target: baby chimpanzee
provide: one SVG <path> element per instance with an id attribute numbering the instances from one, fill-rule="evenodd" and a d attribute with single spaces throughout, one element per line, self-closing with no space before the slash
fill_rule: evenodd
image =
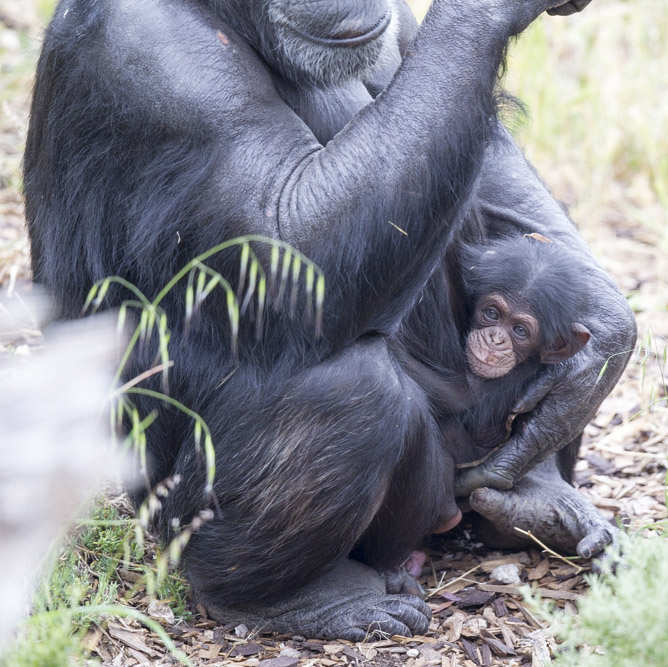
<path id="1" fill-rule="evenodd" d="M 586 287 L 579 276 L 574 275 L 572 262 L 566 250 L 544 238 L 504 238 L 481 245 L 465 245 L 462 250 L 462 278 L 467 310 L 466 340 L 461 348 L 466 357 L 466 382 L 469 393 L 463 404 L 461 398 L 438 416 L 457 465 L 469 462 L 487 454 L 509 436 L 507 424 L 517 402 L 523 395 L 528 385 L 547 365 L 565 361 L 580 351 L 590 339 L 589 329 L 576 321 L 584 303 Z M 447 434 L 455 427 L 460 434 L 455 440 Z M 460 439 L 465 432 L 468 438 Z"/>
<path id="2" fill-rule="evenodd" d="M 400 332 L 397 354 L 401 364 L 427 393 L 442 433 L 447 465 L 446 489 L 453 488 L 450 501 L 444 510 L 438 532 L 455 526 L 461 516 L 454 499 L 454 469 L 478 464 L 509 438 L 517 407 L 527 390 L 548 365 L 564 362 L 581 350 L 591 337 L 588 328 L 577 322 L 586 294 L 586 286 L 574 272 L 568 250 L 538 235 L 520 237 L 506 237 L 477 244 L 458 244 L 456 255 L 460 259 L 461 293 L 452 297 L 453 311 L 443 318 L 453 323 L 450 338 L 440 341 L 442 363 L 439 368 L 422 362 L 420 351 L 414 348 L 408 332 Z"/>

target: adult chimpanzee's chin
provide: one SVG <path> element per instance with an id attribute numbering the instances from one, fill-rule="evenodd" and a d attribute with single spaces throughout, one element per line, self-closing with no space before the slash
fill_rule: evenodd
<path id="1" fill-rule="evenodd" d="M 272 52 L 263 54 L 277 66 L 288 78 L 318 85 L 331 85 L 346 79 L 361 77 L 378 61 L 386 41 L 393 32 L 392 9 L 390 0 L 373 0 L 369 2 L 350 0 L 334 3 L 329 0 L 318 0 L 307 4 L 300 0 L 273 0 L 268 7 L 268 16 L 273 33 L 266 41 L 272 45 Z"/>

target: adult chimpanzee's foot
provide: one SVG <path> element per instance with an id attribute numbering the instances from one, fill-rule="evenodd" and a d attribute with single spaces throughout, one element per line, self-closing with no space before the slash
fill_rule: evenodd
<path id="1" fill-rule="evenodd" d="M 530 532 L 547 545 L 563 553 L 576 554 L 583 558 L 590 558 L 599 554 L 608 545 L 615 541 L 618 530 L 603 517 L 592 503 L 561 478 L 557 470 L 548 461 L 529 473 L 511 490 L 503 491 L 487 488 L 476 489 L 470 496 L 471 507 L 480 515 L 478 531 L 482 540 L 494 547 L 517 547 L 526 545 L 527 539 L 516 531 L 515 527 Z"/>
<path id="2" fill-rule="evenodd" d="M 248 627 L 327 639 L 346 639 L 352 641 L 363 641 L 372 636 L 410 636 L 427 632 L 431 616 L 430 608 L 419 597 L 404 593 L 411 588 L 406 581 L 399 582 L 396 577 L 384 575 L 356 561 L 344 560 L 333 569 L 309 585 L 270 604 L 249 605 L 241 609 L 230 609 L 210 598 L 201 600 L 213 618 L 221 621 L 245 623 Z"/>

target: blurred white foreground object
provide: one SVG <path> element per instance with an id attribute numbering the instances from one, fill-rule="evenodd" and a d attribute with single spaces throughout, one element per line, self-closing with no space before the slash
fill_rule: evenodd
<path id="1" fill-rule="evenodd" d="M 59 326 L 51 331 L 45 344 L 36 345 L 40 340 L 36 322 L 32 322 L 20 297 L 0 302 L 0 592 L 0 652 L 19 617 L 27 611 L 31 586 L 49 544 L 109 472 L 109 432 L 107 399 L 115 367 L 116 345 L 115 327 L 111 317 L 94 318 Z"/>

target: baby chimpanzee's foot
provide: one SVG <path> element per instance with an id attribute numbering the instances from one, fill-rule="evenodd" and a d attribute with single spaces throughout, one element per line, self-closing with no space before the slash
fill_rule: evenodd
<path id="1" fill-rule="evenodd" d="M 420 576 L 422 568 L 426 561 L 426 554 L 421 551 L 413 551 L 407 560 L 401 564 L 401 569 L 416 578 Z"/>

